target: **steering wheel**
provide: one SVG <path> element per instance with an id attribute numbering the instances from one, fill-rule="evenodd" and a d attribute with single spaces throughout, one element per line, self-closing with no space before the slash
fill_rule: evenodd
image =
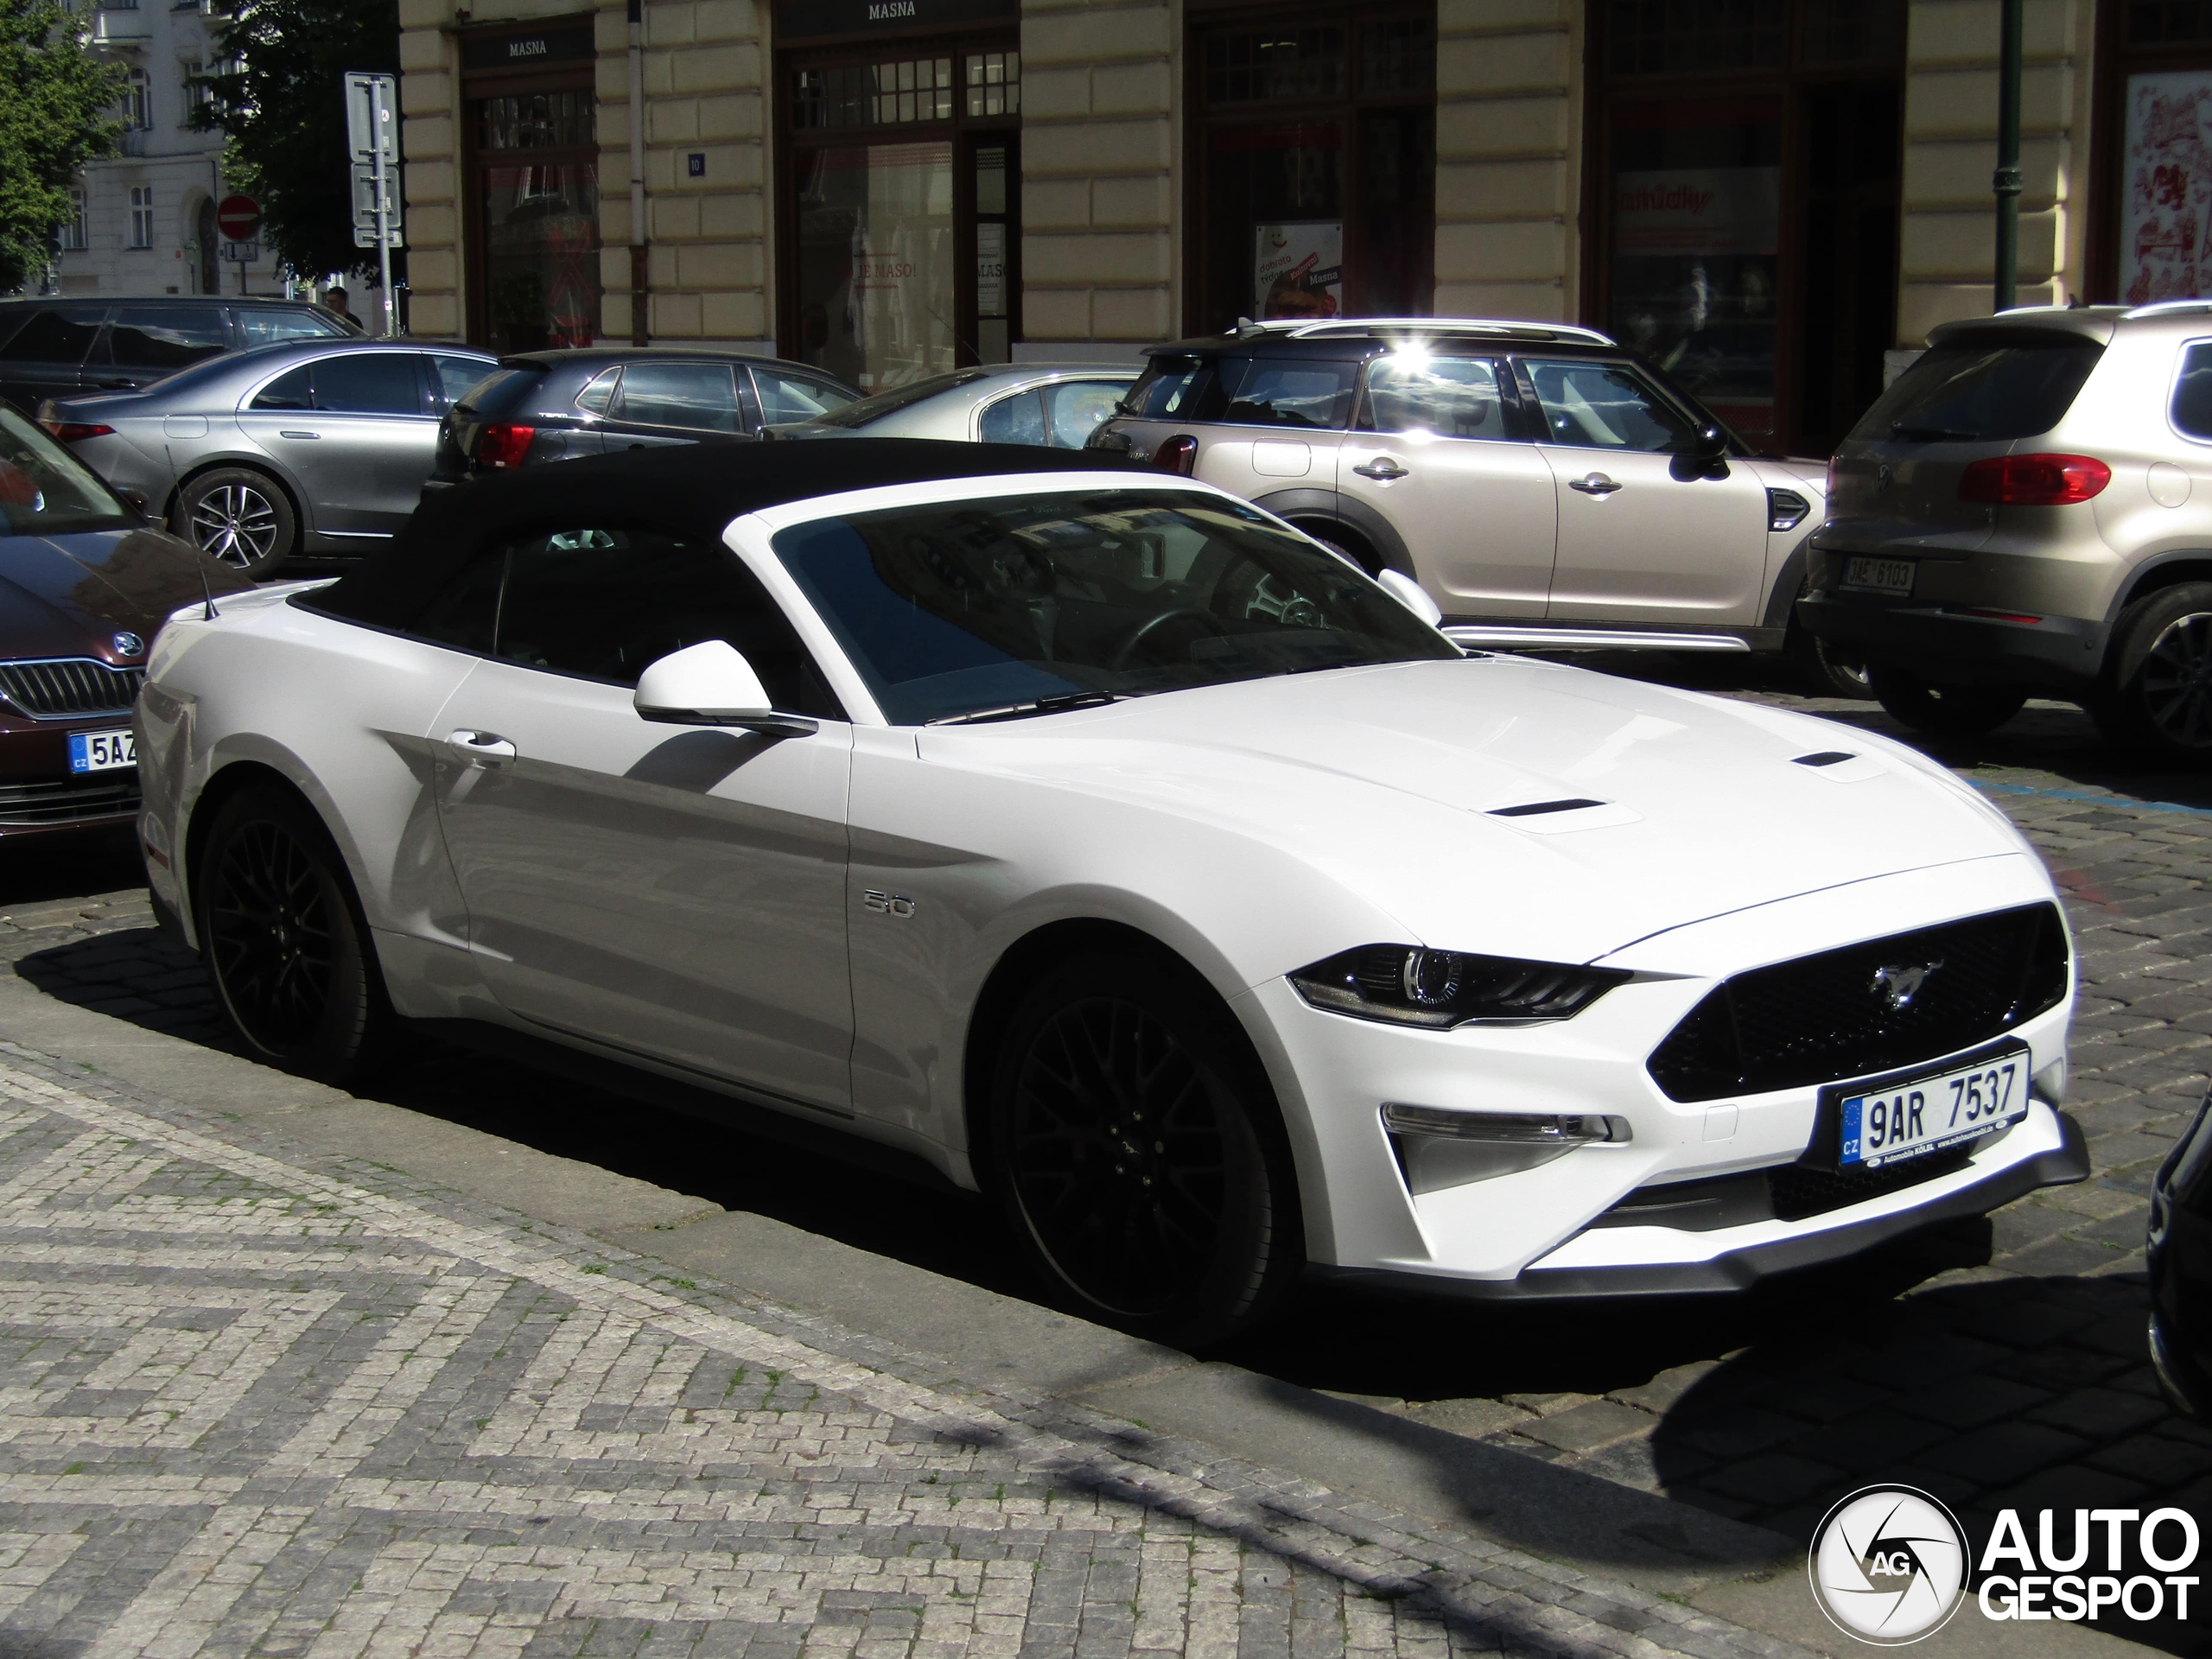
<path id="1" fill-rule="evenodd" d="M 1175 623 L 1197 624 L 1205 632 L 1214 637 L 1226 637 L 1229 630 L 1211 613 L 1185 606 L 1161 612 L 1141 622 L 1124 639 L 1107 666 L 1118 671 L 1130 667 L 1132 659 L 1160 632 Z"/>

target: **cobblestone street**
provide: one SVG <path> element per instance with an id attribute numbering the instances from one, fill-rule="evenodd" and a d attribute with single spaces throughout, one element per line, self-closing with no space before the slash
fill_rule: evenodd
<path id="1" fill-rule="evenodd" d="M 119 1653 L 158 1628 L 163 1653 L 486 1652 L 1192 1652 L 1776 1650 L 1681 1605 L 1190 1451 L 1103 1415 L 1013 1395 L 785 1311 L 721 1300 L 645 1259 L 486 1212 L 370 1166 L 341 1166 L 18 1053 L 0 1074 L 10 1312 L 0 1331 L 0 1653 Z M 1987 792 L 2044 851 L 2067 895 L 2082 968 L 2069 1105 L 2088 1135 L 2096 1174 L 1999 1212 L 1744 1298 L 1576 1309 L 1471 1308 L 1309 1292 L 1284 1325 L 1224 1358 L 1408 1424 L 1484 1443 L 1802 1539 L 1830 1503 L 1866 1479 L 1904 1479 L 1946 1498 L 1980 1532 L 1998 1507 L 2181 1506 L 2212 1516 L 2212 1435 L 2168 1412 L 2145 1364 L 2141 1245 L 2150 1175 L 2207 1090 L 2212 1041 L 2212 785 L 2113 771 L 2077 710 L 2039 703 L 1993 739 L 1936 750 Z M 440 1048 L 392 1082 L 391 1101 L 1014 1294 L 1026 1294 L 991 1213 L 862 1171 L 824 1170 L 777 1147 Z M 0 902 L 0 956 L 47 996 L 219 1046 L 198 967 L 159 938 L 122 847 L 21 860 Z M 1759 675 L 1669 665 L 1673 678 L 1894 730 L 1869 704 L 1808 702 Z M 2194 1652 L 2187 1630 L 2137 1626 L 2127 1637 Z"/>

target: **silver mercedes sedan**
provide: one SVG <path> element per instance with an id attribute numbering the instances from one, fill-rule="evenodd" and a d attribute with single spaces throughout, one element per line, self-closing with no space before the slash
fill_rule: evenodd
<path id="1" fill-rule="evenodd" d="M 464 346 L 396 340 L 353 339 L 294 341 L 242 350 L 200 362 L 142 390 L 48 400 L 39 407 L 40 423 L 116 488 L 143 497 L 148 511 L 181 537 L 255 579 L 269 575 L 295 554 L 353 555 L 381 548 L 410 515 L 433 467 L 439 422 L 448 405 L 497 367 L 494 357 Z"/>
<path id="2" fill-rule="evenodd" d="M 777 439 L 897 437 L 1026 444 L 1082 449 L 1092 430 L 1112 415 L 1141 372 L 1139 366 L 1090 364 L 1016 364 L 963 368 L 883 391 L 806 422 L 769 426 L 764 435 Z"/>

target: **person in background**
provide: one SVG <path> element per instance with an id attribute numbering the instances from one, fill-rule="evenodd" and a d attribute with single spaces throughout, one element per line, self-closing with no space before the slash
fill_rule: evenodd
<path id="1" fill-rule="evenodd" d="M 325 291 L 322 302 L 323 307 L 341 320 L 359 328 L 362 326 L 359 321 L 349 309 L 347 291 L 344 287 L 334 284 Z"/>

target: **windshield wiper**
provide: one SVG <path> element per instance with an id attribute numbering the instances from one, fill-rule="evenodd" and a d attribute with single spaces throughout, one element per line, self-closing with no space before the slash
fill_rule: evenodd
<path id="1" fill-rule="evenodd" d="M 1058 694 L 1029 701 L 978 710 L 957 715 L 942 717 L 925 722 L 932 726 L 996 721 L 1109 704 L 1127 699 L 1132 694 L 1100 690 Z"/>
<path id="2" fill-rule="evenodd" d="M 1890 429 L 1891 436 L 1909 442 L 1961 441 L 1967 442 L 1982 441 L 1981 433 L 1934 427 L 1912 426 L 1903 423 L 1892 423 Z"/>

